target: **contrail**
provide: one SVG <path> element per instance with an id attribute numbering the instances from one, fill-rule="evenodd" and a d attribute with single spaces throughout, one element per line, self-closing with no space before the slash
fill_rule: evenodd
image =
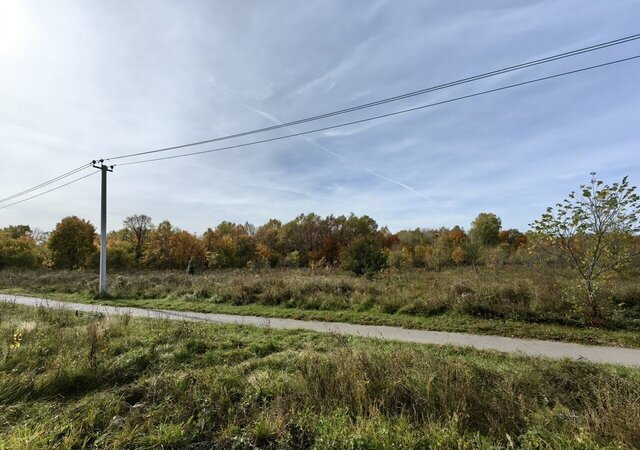
<path id="1" fill-rule="evenodd" d="M 370 169 L 362 169 L 367 172 L 379 178 L 395 184 L 408 190 L 423 198 L 435 203 L 435 201 L 431 197 L 416 190 L 410 186 L 406 184 L 391 178 L 385 176 Z"/>
<path id="2" fill-rule="evenodd" d="M 429 196 L 416 190 L 407 184 L 383 175 L 374 170 L 358 167 L 355 162 L 323 146 L 308 136 L 299 136 L 304 140 L 318 149 L 337 158 L 356 166 L 360 170 L 362 170 L 378 178 L 401 187 L 421 197 L 434 203 L 436 202 Z M 270 114 L 258 109 L 242 103 L 239 104 L 247 109 L 268 119 L 277 124 L 283 124 L 280 120 Z M 293 130 L 289 127 L 286 127 L 286 129 Z"/>

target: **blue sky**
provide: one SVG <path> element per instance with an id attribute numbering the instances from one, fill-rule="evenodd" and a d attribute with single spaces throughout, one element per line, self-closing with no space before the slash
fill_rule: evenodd
<path id="1" fill-rule="evenodd" d="M 639 1 L 592 2 L 578 1 L 314 1 L 58 1 L 0 0 L 0 198 L 10 195 L 95 158 L 145 150 L 215 137 L 343 108 L 640 32 Z M 367 214 L 393 229 L 468 225 L 480 211 L 496 212 L 505 226 L 523 229 L 545 209 L 587 180 L 592 170 L 611 183 L 629 174 L 632 183 L 640 182 L 638 127 L 640 117 L 639 60 L 578 75 L 449 104 L 393 118 L 267 144 L 173 161 L 118 167 L 109 179 L 109 229 L 118 227 L 125 216 L 141 212 L 197 233 L 224 220 L 261 224 L 272 217 L 288 220 L 303 212 L 326 214 Z M 446 90 L 311 125 L 273 132 L 270 137 L 436 101 L 640 53 L 640 41 Z M 50 230 L 61 217 L 74 214 L 99 223 L 99 180 L 96 176 L 20 205 L 0 210 L 0 226 L 21 222 Z"/>

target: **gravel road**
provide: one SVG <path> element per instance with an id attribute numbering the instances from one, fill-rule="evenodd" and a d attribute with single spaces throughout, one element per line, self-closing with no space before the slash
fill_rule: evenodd
<path id="1" fill-rule="evenodd" d="M 580 344 L 550 341 L 522 339 L 506 337 L 447 332 L 405 329 L 398 327 L 366 325 L 332 322 L 327 322 L 208 313 L 204 313 L 122 307 L 65 302 L 39 298 L 0 294 L 0 301 L 30 306 L 40 306 L 114 315 L 128 314 L 133 317 L 203 322 L 218 324 L 231 324 L 273 328 L 278 329 L 297 329 L 381 339 L 424 344 L 463 346 L 484 350 L 493 350 L 531 356 L 538 356 L 550 358 L 567 358 L 575 360 L 584 360 L 597 363 L 605 363 L 640 367 L 640 349 L 584 345 Z"/>

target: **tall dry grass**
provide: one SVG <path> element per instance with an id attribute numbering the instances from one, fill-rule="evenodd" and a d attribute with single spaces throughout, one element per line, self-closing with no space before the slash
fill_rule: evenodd
<path id="1" fill-rule="evenodd" d="M 579 362 L 549 361 L 446 348 L 439 349 L 296 332 L 79 315 L 63 311 L 46 311 L 0 304 L 0 441 L 10 448 L 480 448 L 635 448 L 640 447 L 640 370 L 603 367 Z M 22 334 L 20 346 L 11 348 L 17 329 Z"/>
<path id="2" fill-rule="evenodd" d="M 263 305 L 312 310 L 343 311 L 362 311 L 373 310 L 389 314 L 399 313 L 420 316 L 430 316 L 449 313 L 475 317 L 505 319 L 527 322 L 582 326 L 586 324 L 581 307 L 579 281 L 569 272 L 559 268 L 534 270 L 518 266 L 508 266 L 499 271 L 485 270 L 477 274 L 468 268 L 457 268 L 439 272 L 425 270 L 387 271 L 372 279 L 359 278 L 340 271 L 299 269 L 214 271 L 192 276 L 177 272 L 138 272 L 127 274 L 113 274 L 110 278 L 110 295 L 118 299 L 167 299 L 193 303 L 206 302 L 236 305 Z M 97 296 L 98 284 L 97 276 L 91 273 L 48 271 L 0 271 L 0 289 L 21 289 L 33 293 L 56 293 Z M 602 286 L 598 296 L 608 319 L 601 325 L 613 329 L 640 330 L 640 276 L 622 275 Z"/>

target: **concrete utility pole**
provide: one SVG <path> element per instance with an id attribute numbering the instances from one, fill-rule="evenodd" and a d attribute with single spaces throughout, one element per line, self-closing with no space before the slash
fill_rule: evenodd
<path id="1" fill-rule="evenodd" d="M 107 280 L 106 273 L 107 263 L 106 259 L 107 251 L 106 247 L 107 243 L 107 172 L 113 172 L 113 166 L 107 166 L 103 164 L 104 160 L 92 161 L 93 167 L 101 170 L 101 222 L 100 227 L 101 231 L 100 244 L 100 269 L 99 289 L 100 295 L 105 296 L 107 293 Z M 100 165 L 95 164 L 100 163 Z"/>

